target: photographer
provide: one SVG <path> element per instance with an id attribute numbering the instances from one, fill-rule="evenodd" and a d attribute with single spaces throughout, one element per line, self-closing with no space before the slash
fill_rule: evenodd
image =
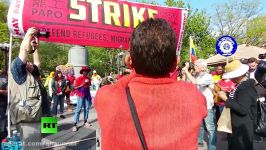
<path id="1" fill-rule="evenodd" d="M 40 123 L 41 115 L 49 115 L 50 113 L 48 105 L 47 94 L 45 89 L 41 82 L 40 77 L 40 62 L 38 50 L 39 42 L 37 34 L 38 34 L 38 30 L 32 26 L 28 30 L 21 44 L 20 49 L 19 56 L 14 59 L 11 66 L 11 72 L 10 83 L 11 95 L 10 110 L 11 120 L 12 124 L 16 125 L 20 131 L 21 141 L 24 142 L 23 149 L 31 150 L 32 149 L 39 149 L 35 147 L 25 147 L 30 142 L 41 142 Z M 29 62 L 28 56 L 33 53 L 33 63 Z"/>
<path id="2" fill-rule="evenodd" d="M 185 72 L 188 78 L 191 82 L 197 86 L 197 87 L 205 97 L 207 102 L 207 106 L 208 112 L 207 116 L 203 121 L 201 126 L 200 133 L 198 141 L 198 146 L 202 147 L 203 146 L 204 134 L 204 129 L 203 125 L 205 125 L 208 132 L 209 137 L 208 148 L 210 150 L 215 150 L 216 148 L 216 133 L 215 122 L 214 105 L 213 94 L 211 88 L 213 89 L 214 85 L 211 74 L 210 75 L 207 71 L 207 63 L 206 61 L 202 59 L 197 59 L 199 60 L 195 61 L 194 67 L 195 73 L 195 78 L 189 71 L 189 63 L 186 63 L 185 67 L 183 69 Z"/>

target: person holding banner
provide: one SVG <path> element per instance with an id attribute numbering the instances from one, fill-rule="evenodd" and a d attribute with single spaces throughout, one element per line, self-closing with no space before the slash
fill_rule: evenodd
<path id="1" fill-rule="evenodd" d="M 151 150 L 166 149 L 193 150 L 197 149 L 197 138 L 202 120 L 207 115 L 206 102 L 204 97 L 193 84 L 181 81 L 179 82 L 170 78 L 170 72 L 176 68 L 176 37 L 173 30 L 165 19 L 153 19 L 151 18 L 138 25 L 131 35 L 130 48 L 130 55 L 126 63 L 132 68 L 130 75 L 123 77 L 114 84 L 107 85 L 101 88 L 97 93 L 94 102 L 101 130 L 101 146 L 102 150 L 111 150 L 115 149 L 130 150 L 134 150 L 147 149 Z M 135 126 L 137 121 L 133 120 L 132 115 L 138 117 L 140 126 Z M 133 104 L 136 109 L 135 113 L 130 109 Z M 137 132 L 136 128 L 141 130 L 142 136 Z M 198 101 L 195 104 L 195 97 Z"/>

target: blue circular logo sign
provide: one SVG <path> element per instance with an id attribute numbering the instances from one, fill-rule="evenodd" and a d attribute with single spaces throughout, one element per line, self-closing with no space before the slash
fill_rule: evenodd
<path id="1" fill-rule="evenodd" d="M 232 55 L 236 52 L 237 48 L 237 43 L 235 39 L 233 37 L 229 36 L 223 36 L 219 38 L 216 43 L 216 52 L 221 55 L 227 57 Z"/>

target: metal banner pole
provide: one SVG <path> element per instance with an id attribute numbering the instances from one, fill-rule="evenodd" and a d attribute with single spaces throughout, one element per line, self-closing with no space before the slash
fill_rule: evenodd
<path id="1" fill-rule="evenodd" d="M 8 117 L 8 136 L 10 139 L 11 135 L 11 128 L 10 113 L 10 101 L 11 97 L 10 92 L 10 84 L 8 81 L 8 107 L 7 111 L 8 115 L 7 113 Z M 8 79 L 12 76 L 10 76 L 11 74 L 11 69 L 10 71 L 11 67 L 12 53 L 12 33 L 10 33 L 10 37 L 9 50 L 8 65 Z"/>

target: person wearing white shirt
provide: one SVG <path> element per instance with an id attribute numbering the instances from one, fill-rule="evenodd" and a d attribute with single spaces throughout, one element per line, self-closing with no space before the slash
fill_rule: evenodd
<path id="1" fill-rule="evenodd" d="M 208 112 L 207 116 L 204 119 L 201 126 L 200 133 L 198 140 L 198 146 L 203 146 L 204 134 L 204 125 L 205 125 L 209 136 L 208 149 L 209 150 L 215 150 L 216 148 L 216 141 L 217 143 L 216 132 L 215 122 L 214 103 L 212 90 L 214 87 L 214 83 L 212 79 L 212 75 L 207 72 L 207 62 L 203 59 L 197 59 L 194 64 L 195 76 L 191 75 L 192 74 L 188 71 L 189 65 L 189 63 L 186 63 L 186 66 L 183 68 L 189 80 L 194 84 L 195 84 L 205 97 L 207 106 Z"/>

